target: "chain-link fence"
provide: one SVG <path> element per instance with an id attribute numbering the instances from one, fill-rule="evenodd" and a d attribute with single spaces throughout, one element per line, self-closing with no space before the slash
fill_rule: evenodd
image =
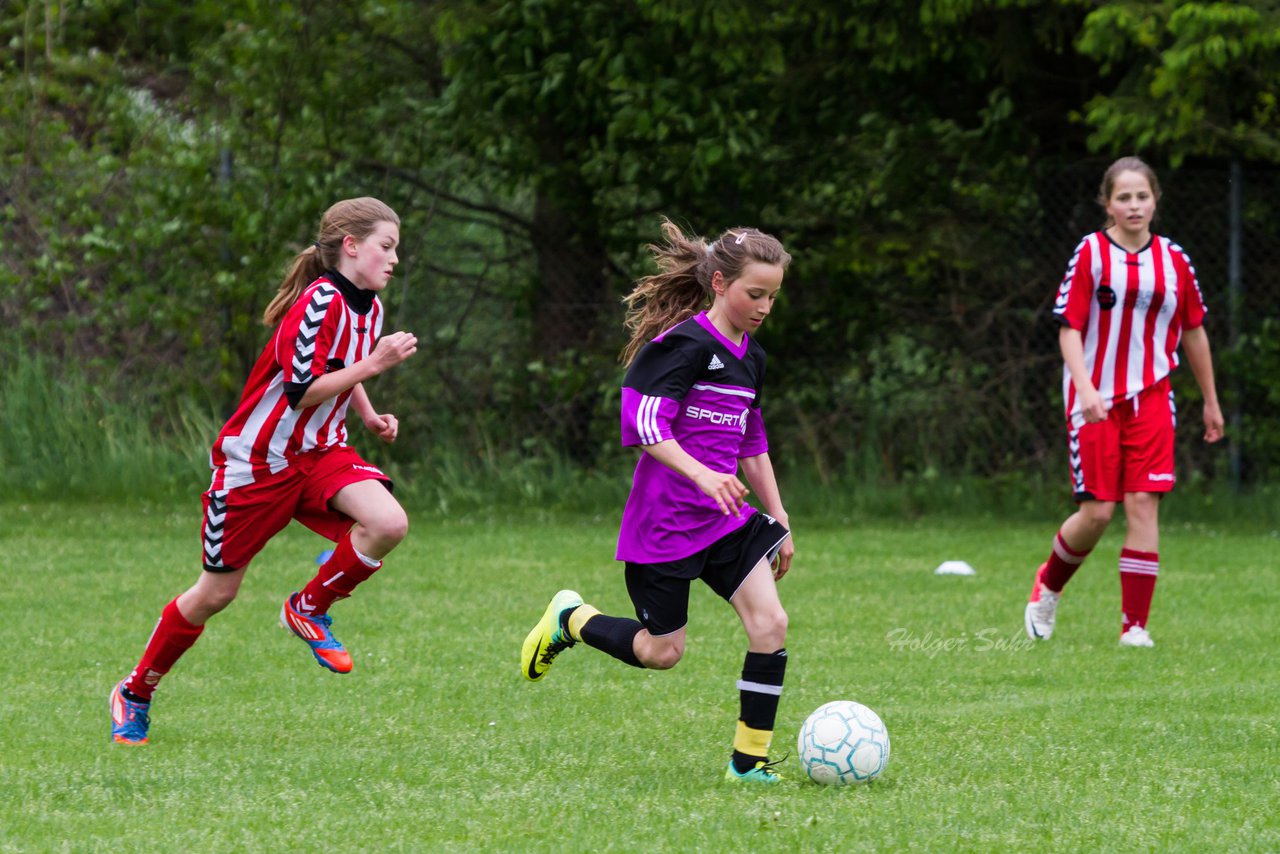
<path id="1" fill-rule="evenodd" d="M 1061 419 L 1059 331 L 1049 312 L 1068 261 L 1081 236 L 1099 228 L 1105 215 L 1095 200 L 1106 160 L 1043 168 L 1034 180 L 1040 213 L 1034 222 L 970 223 L 971 240 L 988 239 L 994 230 L 1004 234 L 991 253 L 1005 259 L 961 276 L 947 269 L 911 274 L 930 284 L 905 295 L 882 283 L 864 288 L 854 281 L 806 280 L 803 260 L 785 288 L 788 300 L 763 336 L 772 354 L 770 430 L 821 469 L 875 471 L 889 477 L 936 468 L 992 476 L 1013 471 L 1066 471 L 1065 431 Z M 1210 312 L 1206 325 L 1214 351 L 1219 393 L 1228 422 L 1227 441 L 1211 447 L 1201 441 L 1200 392 L 1185 366 L 1173 377 L 1179 402 L 1178 461 L 1183 482 L 1210 480 L 1237 485 L 1265 480 L 1280 467 L 1280 398 L 1273 385 L 1280 373 L 1274 336 L 1280 311 L 1280 289 L 1273 274 L 1280 265 L 1280 236 L 1274 226 L 1280 171 L 1226 164 L 1160 170 L 1163 193 L 1155 229 L 1177 241 L 1193 260 Z M 603 448 L 613 437 L 610 361 L 621 341 L 619 296 L 627 286 L 627 274 L 648 269 L 638 249 L 646 238 L 637 235 L 631 255 L 615 254 L 608 272 L 586 271 L 566 256 L 554 289 L 531 283 L 537 325 L 596 332 L 571 336 L 565 344 L 581 370 L 584 359 L 596 359 L 589 383 L 561 365 L 559 382 L 547 393 L 548 375 L 531 378 L 549 427 L 562 418 L 599 420 L 592 434 Z M 790 318 L 792 312 L 812 314 L 822 302 L 812 292 L 825 289 L 849 292 L 848 323 L 853 323 L 860 300 L 894 304 L 878 311 L 874 330 L 824 347 Z M 574 268 L 582 278 L 571 299 L 566 296 L 564 272 Z M 570 404 L 563 395 L 596 394 L 594 402 Z M 557 263 L 543 248 L 537 267 Z"/>

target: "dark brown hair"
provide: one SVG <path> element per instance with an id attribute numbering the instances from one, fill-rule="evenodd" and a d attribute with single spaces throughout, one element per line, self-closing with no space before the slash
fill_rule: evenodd
<path id="1" fill-rule="evenodd" d="M 327 270 L 336 266 L 343 240 L 348 234 L 360 242 L 374 231 L 379 223 L 388 222 L 400 226 L 399 216 L 387 205 L 371 196 L 338 201 L 323 214 L 316 241 L 295 257 L 277 293 L 264 312 L 263 324 L 273 328 L 283 317 L 304 289 Z"/>
<path id="2" fill-rule="evenodd" d="M 690 317 L 709 305 L 713 296 L 711 284 L 714 273 L 718 270 L 729 283 L 740 277 L 749 263 L 756 262 L 786 268 L 792 259 L 776 238 L 753 228 L 735 228 L 726 230 L 719 238 L 710 244 L 702 237 L 687 235 L 665 216 L 660 223 L 666 242 L 647 245 L 659 269 L 658 273 L 639 279 L 630 293 L 623 300 L 627 307 L 625 325 L 630 331 L 630 340 L 621 353 L 621 362 L 629 365 L 643 345 L 661 332 Z"/>

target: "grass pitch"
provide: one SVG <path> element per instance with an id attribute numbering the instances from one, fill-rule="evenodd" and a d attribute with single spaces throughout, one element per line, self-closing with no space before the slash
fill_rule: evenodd
<path id="1" fill-rule="evenodd" d="M 542 683 L 529 684 L 517 673 L 519 644 L 557 588 L 573 587 L 607 613 L 630 614 L 620 567 L 612 562 L 614 517 L 453 521 L 411 512 L 415 527 L 378 576 L 333 610 L 336 631 L 355 657 L 356 671 L 341 677 L 319 669 L 301 643 L 275 626 L 280 601 L 309 577 L 324 542 L 296 525 L 272 543 L 251 568 L 238 601 L 217 618 L 156 694 L 150 746 L 130 749 L 110 744 L 107 691 L 136 661 L 162 606 L 198 575 L 198 503 L 128 510 L 98 506 L 0 504 L 5 691 L 0 696 L 0 851 L 189 850 L 475 851 L 1198 850 L 1280 849 L 1275 646 L 1280 534 L 1256 527 L 1167 525 L 1152 623 L 1153 651 L 1119 648 L 1118 522 L 1066 592 L 1054 640 L 1033 646 L 1022 638 L 1021 619 L 1032 571 L 1048 547 L 1057 518 L 1035 525 L 948 519 L 812 525 L 797 517 L 797 564 L 780 589 L 791 618 L 789 667 L 775 739 L 775 756 L 791 751 L 780 787 L 733 787 L 720 781 L 734 727 L 744 637 L 731 610 L 703 587 L 695 588 L 686 658 L 673 672 L 639 672 L 582 645 L 565 653 Z M 830 790 L 803 781 L 793 752 L 803 717 L 826 700 L 862 701 L 883 716 L 893 741 L 885 776 L 871 785 Z M 937 577 L 931 571 L 942 559 L 967 559 L 976 577 Z"/>

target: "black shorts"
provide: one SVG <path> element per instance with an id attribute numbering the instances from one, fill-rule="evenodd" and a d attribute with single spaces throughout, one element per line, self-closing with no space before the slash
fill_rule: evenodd
<path id="1" fill-rule="evenodd" d="M 653 636 L 663 636 L 678 631 L 686 625 L 690 582 L 698 577 L 725 600 L 729 601 L 753 569 L 763 560 L 771 562 L 790 532 L 764 512 L 757 512 L 742 526 L 701 551 L 687 557 L 673 561 L 649 564 L 625 562 L 626 585 L 638 619 Z"/>

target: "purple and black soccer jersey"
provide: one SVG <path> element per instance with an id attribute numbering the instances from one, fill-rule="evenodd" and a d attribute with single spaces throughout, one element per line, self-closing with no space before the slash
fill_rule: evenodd
<path id="1" fill-rule="evenodd" d="M 673 438 L 689 454 L 714 471 L 737 474 L 739 459 L 762 454 L 769 449 L 758 401 L 767 362 L 764 350 L 746 334 L 737 346 L 716 330 L 703 312 L 663 332 L 643 347 L 625 375 L 622 391 L 621 434 L 623 446 L 649 445 Z M 697 553 L 745 523 L 755 509 L 744 505 L 739 516 L 727 515 L 689 479 L 669 469 L 648 454 L 643 454 L 637 464 L 629 497 L 623 513 L 616 559 L 644 564 L 676 560 Z"/>

